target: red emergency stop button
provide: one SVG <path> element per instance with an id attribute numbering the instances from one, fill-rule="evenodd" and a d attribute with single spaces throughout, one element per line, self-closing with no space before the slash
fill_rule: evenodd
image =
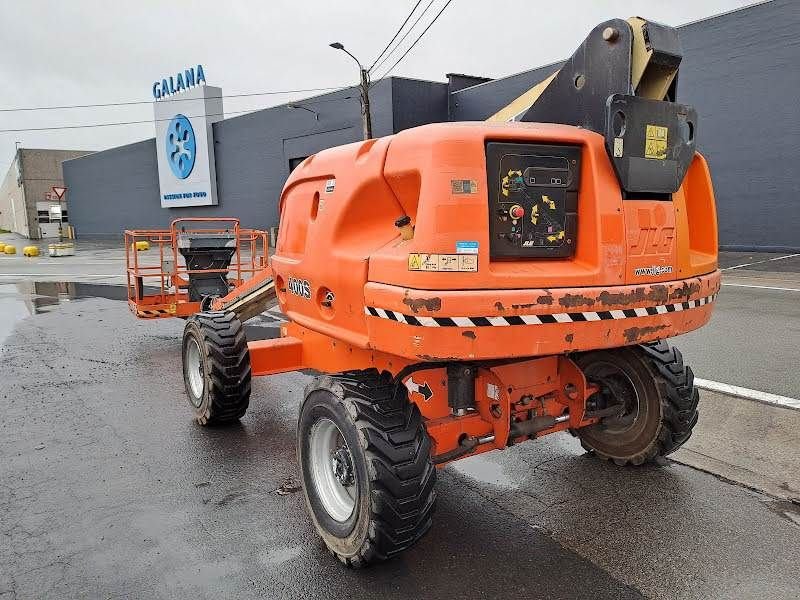
<path id="1" fill-rule="evenodd" d="M 524 215 L 524 210 L 522 206 L 518 205 L 513 205 L 509 210 L 509 214 L 512 219 L 521 219 Z"/>

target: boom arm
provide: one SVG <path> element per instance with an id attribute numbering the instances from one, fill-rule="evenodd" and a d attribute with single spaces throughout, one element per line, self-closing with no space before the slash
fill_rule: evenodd
<path id="1" fill-rule="evenodd" d="M 683 55 L 676 29 L 633 16 L 629 21 L 614 19 L 596 26 L 561 69 L 523 94 L 488 119 L 494 121 L 552 122 L 577 126 L 597 132 L 605 137 L 607 150 L 623 190 L 631 194 L 651 193 L 670 194 L 678 190 L 694 154 L 697 115 L 693 108 L 675 102 L 678 70 Z"/>

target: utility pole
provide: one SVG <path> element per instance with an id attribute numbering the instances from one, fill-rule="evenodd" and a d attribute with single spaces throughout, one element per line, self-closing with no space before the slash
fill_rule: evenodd
<path id="1" fill-rule="evenodd" d="M 363 129 L 363 135 L 365 140 L 373 138 L 372 131 L 371 116 L 369 100 L 370 74 L 368 69 L 365 69 L 358 59 L 352 54 L 339 42 L 329 44 L 332 48 L 343 51 L 356 61 L 358 65 L 360 73 L 360 83 L 359 83 L 361 99 L 361 110 Z"/>
<path id="2" fill-rule="evenodd" d="M 360 70 L 361 76 L 360 83 L 361 95 L 362 115 L 364 139 L 367 140 L 372 138 L 372 129 L 370 108 L 369 99 L 369 86 L 370 88 L 369 72 L 362 67 Z"/>

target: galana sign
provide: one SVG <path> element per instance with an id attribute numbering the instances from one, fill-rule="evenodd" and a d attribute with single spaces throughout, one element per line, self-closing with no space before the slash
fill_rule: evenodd
<path id="1" fill-rule="evenodd" d="M 205 84 L 206 80 L 202 65 L 199 64 L 195 67 L 185 69 L 182 73 L 178 72 L 175 76 L 170 76 L 159 81 L 154 82 L 152 88 L 153 97 L 157 100 L 170 95 L 181 92 L 201 84 Z"/>

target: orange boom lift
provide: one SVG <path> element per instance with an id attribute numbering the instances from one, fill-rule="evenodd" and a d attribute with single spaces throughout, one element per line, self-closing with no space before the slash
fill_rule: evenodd
<path id="1" fill-rule="evenodd" d="M 265 234 L 239 228 L 238 221 L 193 224 L 179 219 L 165 232 L 127 232 L 126 247 L 146 238 L 159 246 L 159 264 L 147 266 L 134 250 L 128 256 L 130 306 L 138 317 L 188 316 L 183 339 L 183 369 L 186 391 L 196 420 L 205 426 L 242 418 L 251 396 L 251 377 L 311 368 L 320 374 L 305 389 L 298 425 L 298 455 L 307 505 L 314 525 L 332 552 L 346 565 L 360 566 L 392 556 L 416 542 L 431 526 L 437 466 L 563 430 L 576 435 L 587 450 L 621 465 L 638 465 L 671 453 L 688 439 L 697 420 L 698 392 L 679 352 L 663 340 L 698 328 L 708 322 L 720 284 L 714 199 L 708 165 L 695 148 L 697 117 L 693 108 L 674 102 L 681 46 L 673 29 L 640 19 L 612 20 L 597 26 L 559 72 L 521 96 L 487 122 L 435 124 L 327 150 L 306 159 L 289 177 L 280 199 L 280 229 L 274 254 L 267 259 Z M 277 303 L 287 318 L 278 338 L 246 342 L 242 322 Z"/>

